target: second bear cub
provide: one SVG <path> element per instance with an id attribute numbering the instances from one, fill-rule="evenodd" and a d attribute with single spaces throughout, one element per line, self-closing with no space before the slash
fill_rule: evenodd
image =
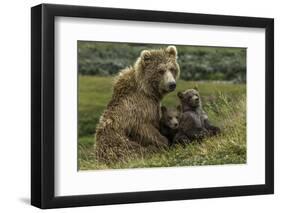
<path id="1" fill-rule="evenodd" d="M 168 108 L 162 105 L 161 110 L 160 129 L 160 133 L 164 136 L 169 140 L 169 145 L 172 145 L 175 134 L 176 135 L 179 125 L 181 114 L 181 107 L 179 106 L 176 108 Z"/>
<path id="2" fill-rule="evenodd" d="M 176 134 L 174 139 L 174 143 L 186 143 L 190 142 L 194 140 L 201 140 L 203 137 L 215 135 L 219 133 L 220 129 L 210 124 L 207 114 L 203 110 L 201 105 L 201 101 L 198 89 L 194 88 L 195 89 L 189 89 L 183 92 L 178 92 L 178 96 L 181 102 L 182 114 L 177 134 Z"/>

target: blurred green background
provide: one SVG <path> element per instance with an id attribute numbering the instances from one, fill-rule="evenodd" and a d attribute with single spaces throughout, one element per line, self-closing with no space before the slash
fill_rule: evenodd
<path id="1" fill-rule="evenodd" d="M 246 48 L 205 47 L 176 45 L 178 52 L 178 62 L 181 68 L 181 79 L 186 80 L 193 80 L 197 81 L 208 80 L 220 80 L 246 83 Z M 90 75 L 107 76 L 114 75 L 122 69 L 134 63 L 142 50 L 146 49 L 161 48 L 168 46 L 166 45 L 140 44 L 114 43 L 81 41 L 80 41 L 78 41 L 78 64 L 79 74 L 84 75 Z"/>

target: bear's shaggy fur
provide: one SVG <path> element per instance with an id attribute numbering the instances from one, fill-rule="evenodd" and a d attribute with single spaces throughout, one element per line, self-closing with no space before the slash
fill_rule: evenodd
<path id="1" fill-rule="evenodd" d="M 186 143 L 190 142 L 194 140 L 200 140 L 206 136 L 212 136 L 218 134 L 220 131 L 220 129 L 210 124 L 207 114 L 203 110 L 201 104 L 201 100 L 198 89 L 194 88 L 195 89 L 190 89 L 183 92 L 178 92 L 178 96 L 181 102 L 182 114 L 180 122 L 178 131 L 174 139 L 174 143 Z"/>
<path id="2" fill-rule="evenodd" d="M 96 156 L 98 161 L 108 164 L 119 162 L 126 162 L 127 158 L 144 153 L 145 152 L 158 150 L 160 148 L 167 147 L 168 141 L 165 137 L 161 135 L 159 131 L 160 109 L 160 102 L 164 95 L 174 90 L 176 86 L 176 80 L 179 76 L 180 72 L 179 66 L 177 62 L 177 51 L 175 46 L 169 46 L 165 49 L 151 50 L 143 50 L 140 56 L 135 63 L 133 67 L 129 67 L 121 71 L 116 79 L 113 89 L 113 94 L 111 99 L 101 117 L 98 125 L 96 129 Z"/>
<path id="3" fill-rule="evenodd" d="M 173 140 L 178 130 L 180 118 L 181 118 L 181 106 L 179 106 L 176 108 L 168 108 L 164 106 L 161 106 L 161 111 L 160 128 L 160 133 L 166 137 L 169 141 L 169 145 L 171 145 L 173 144 Z"/>

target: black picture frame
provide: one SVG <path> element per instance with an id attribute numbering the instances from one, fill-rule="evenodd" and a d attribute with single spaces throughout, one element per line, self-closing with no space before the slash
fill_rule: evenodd
<path id="1" fill-rule="evenodd" d="M 147 202 L 205 198 L 269 194 L 274 193 L 274 19 L 268 18 L 263 18 L 217 15 L 142 10 L 118 9 L 97 7 L 75 6 L 46 4 L 42 4 L 31 8 L 31 204 L 37 207 L 45 209 L 52 208 L 114 204 Z M 233 186 L 206 188 L 153 191 L 121 193 L 86 195 L 61 196 L 57 197 L 54 194 L 55 185 L 54 156 L 55 111 L 54 58 L 54 21 L 57 16 L 69 17 L 92 18 L 156 22 L 191 24 L 244 27 L 257 28 L 264 28 L 266 33 L 265 64 L 266 113 L 265 158 L 265 184 L 259 185 Z"/>

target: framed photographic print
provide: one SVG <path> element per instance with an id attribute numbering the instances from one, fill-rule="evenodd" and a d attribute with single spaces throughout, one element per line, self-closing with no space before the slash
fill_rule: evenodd
<path id="1" fill-rule="evenodd" d="M 274 20 L 269 18 L 245 17 L 107 8 L 43 4 L 31 8 L 31 77 L 32 114 L 31 161 L 31 204 L 40 208 L 51 208 L 98 205 L 145 202 L 267 194 L 274 193 Z"/>

